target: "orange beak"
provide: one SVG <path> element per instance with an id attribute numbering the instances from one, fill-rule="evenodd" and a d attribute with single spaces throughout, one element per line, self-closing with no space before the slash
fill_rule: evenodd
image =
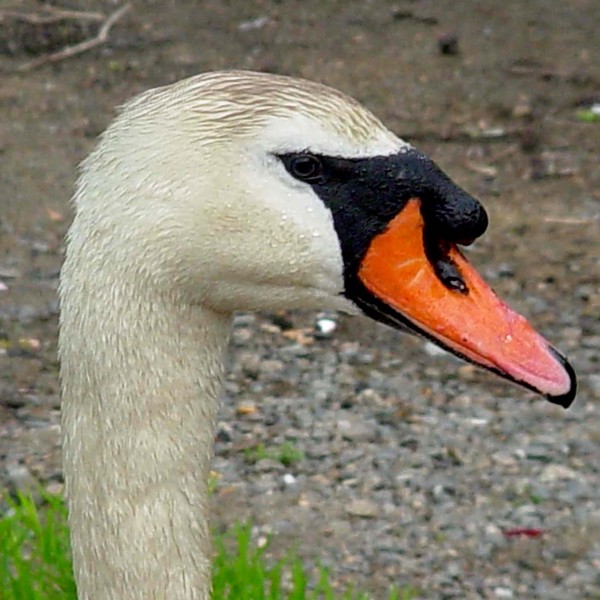
<path id="1" fill-rule="evenodd" d="M 454 353 L 546 396 L 549 400 L 567 407 L 574 398 L 576 386 L 574 372 L 562 355 L 534 330 L 524 317 L 516 313 L 500 300 L 468 262 L 454 244 L 445 246 L 445 258 L 460 275 L 462 289 L 455 289 L 442 281 L 426 252 L 423 220 L 418 199 L 411 199 L 384 232 L 374 237 L 358 269 L 358 278 L 371 294 L 401 316 L 409 326 Z"/>

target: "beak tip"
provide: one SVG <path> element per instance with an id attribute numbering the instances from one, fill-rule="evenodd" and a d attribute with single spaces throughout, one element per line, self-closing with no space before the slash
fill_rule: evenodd
<path id="1" fill-rule="evenodd" d="M 560 406 L 567 410 L 570 407 L 574 400 L 576 393 L 576 384 L 574 384 L 569 391 L 565 394 L 558 396 L 546 396 L 547 400 L 552 403 Z"/>
<path id="2" fill-rule="evenodd" d="M 577 389 L 577 379 L 576 374 L 573 368 L 566 358 L 557 350 L 553 347 L 549 345 L 549 349 L 559 363 L 563 368 L 568 378 L 569 384 L 568 390 L 564 393 L 559 395 L 546 395 L 546 397 L 550 402 L 561 406 L 566 409 L 570 407 L 575 398 Z"/>

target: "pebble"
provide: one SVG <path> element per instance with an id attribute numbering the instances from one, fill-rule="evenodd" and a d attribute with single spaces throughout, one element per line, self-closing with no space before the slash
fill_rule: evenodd
<path id="1" fill-rule="evenodd" d="M 449 353 L 435 344 L 429 341 L 425 341 L 423 344 L 423 348 L 426 353 L 430 356 L 434 357 L 448 355 Z"/>
<path id="2" fill-rule="evenodd" d="M 345 507 L 346 512 L 350 515 L 365 518 L 376 518 L 379 512 L 379 508 L 377 504 L 368 500 L 362 499 L 357 499 L 348 503 Z"/>
<path id="3" fill-rule="evenodd" d="M 337 422 L 337 427 L 342 436 L 346 440 L 356 442 L 370 442 L 375 440 L 377 436 L 377 429 L 375 424 L 354 419 L 344 419 Z"/>
<path id="4" fill-rule="evenodd" d="M 512 453 L 505 451 L 499 451 L 492 454 L 492 460 L 498 465 L 504 467 L 511 467 L 516 465 L 517 461 Z"/>
<path id="5" fill-rule="evenodd" d="M 268 458 L 264 458 L 257 461 L 254 465 L 254 470 L 257 472 L 273 472 L 282 471 L 284 467 L 279 460 L 272 459 Z"/>
<path id="6" fill-rule="evenodd" d="M 457 371 L 459 378 L 465 381 L 472 381 L 476 379 L 479 371 L 474 365 L 468 365 L 464 365 L 458 368 Z"/>
<path id="7" fill-rule="evenodd" d="M 16 409 L 21 408 L 26 405 L 27 401 L 25 395 L 20 393 L 16 390 L 11 387 L 7 386 L 2 386 L 0 389 L 0 405 L 12 409 Z"/>
<path id="8" fill-rule="evenodd" d="M 33 305 L 29 304 L 20 304 L 17 308 L 17 320 L 22 324 L 28 324 L 38 319 L 46 317 L 46 312 Z"/>
<path id="9" fill-rule="evenodd" d="M 25 465 L 11 462 L 5 464 L 5 476 L 10 488 L 17 490 L 30 490 L 35 491 L 39 484 L 37 480 Z"/>
<path id="10" fill-rule="evenodd" d="M 539 480 L 546 483 L 558 480 L 575 479 L 578 477 L 578 473 L 566 466 L 559 464 L 550 464 L 545 467 L 540 474 Z"/>
<path id="11" fill-rule="evenodd" d="M 296 477 L 290 473 L 285 473 L 283 476 L 283 481 L 285 485 L 290 486 L 294 485 L 298 482 L 297 481 Z"/>
<path id="12" fill-rule="evenodd" d="M 334 334 L 337 328 L 337 323 L 336 319 L 328 316 L 318 318 L 315 324 L 315 336 L 319 339 L 326 339 L 331 338 Z"/>
<path id="13" fill-rule="evenodd" d="M 255 402 L 250 400 L 243 400 L 237 404 L 236 409 L 236 413 L 241 416 L 247 416 L 254 415 L 257 411 L 257 407 Z"/>

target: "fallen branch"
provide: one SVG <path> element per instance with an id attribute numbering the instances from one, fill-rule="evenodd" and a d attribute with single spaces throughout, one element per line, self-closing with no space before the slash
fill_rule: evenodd
<path id="1" fill-rule="evenodd" d="M 24 13 L 8 10 L 0 11 L 0 22 L 7 18 L 23 22 L 34 25 L 45 25 L 54 23 L 61 20 L 68 19 L 83 21 L 103 21 L 107 18 L 104 14 L 97 12 L 78 11 L 62 9 L 51 5 L 44 5 L 44 10 L 46 14 L 30 13 Z"/>
<path id="2" fill-rule="evenodd" d="M 549 223 L 555 224 L 574 225 L 586 225 L 591 224 L 597 219 L 591 218 L 586 218 L 564 217 L 554 217 L 548 216 L 543 218 L 544 222 Z"/>
<path id="3" fill-rule="evenodd" d="M 597 80 L 591 73 L 575 71 L 570 71 L 554 69 L 541 65 L 514 64 L 506 68 L 508 73 L 518 76 L 531 76 L 539 78 L 543 80 L 562 80 L 570 82 L 574 82 L 590 84 L 594 84 Z"/>
<path id="4" fill-rule="evenodd" d="M 130 9 L 131 3 L 127 3 L 108 16 L 100 28 L 96 36 L 74 45 L 68 46 L 56 52 L 42 56 L 21 65 L 16 70 L 22 72 L 33 70 L 48 63 L 52 63 L 67 59 L 85 52 L 106 43 L 112 26 Z"/>
<path id="5" fill-rule="evenodd" d="M 477 174 L 490 178 L 495 178 L 498 173 L 498 169 L 492 165 L 476 163 L 471 161 L 465 162 L 465 167 L 469 170 Z"/>
<path id="6" fill-rule="evenodd" d="M 569 74 L 565 72 L 538 65 L 524 65 L 516 64 L 518 65 L 513 65 L 507 68 L 508 72 L 515 75 L 526 76 L 532 75 L 544 78 L 568 78 Z"/>
<path id="7" fill-rule="evenodd" d="M 411 142 L 431 142 L 454 143 L 477 143 L 488 144 L 503 143 L 519 141 L 521 136 L 521 130 L 517 128 L 513 129 L 482 131 L 474 131 L 469 128 L 457 130 L 443 131 L 425 130 L 404 133 L 402 137 Z"/>

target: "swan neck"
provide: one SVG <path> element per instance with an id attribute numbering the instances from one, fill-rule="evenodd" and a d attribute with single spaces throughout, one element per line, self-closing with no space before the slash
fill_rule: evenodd
<path id="1" fill-rule="evenodd" d="M 79 277 L 74 256 L 67 256 L 61 283 L 61 323 L 60 344 L 63 397 L 63 434 L 64 466 L 78 595 L 81 600 L 133 600 L 167 598 L 174 600 L 207 600 L 210 596 L 210 554 L 207 482 L 212 454 L 217 407 L 223 372 L 223 356 L 227 342 L 231 318 L 197 306 L 184 305 L 173 298 L 154 298 L 140 288 L 101 276 Z"/>

